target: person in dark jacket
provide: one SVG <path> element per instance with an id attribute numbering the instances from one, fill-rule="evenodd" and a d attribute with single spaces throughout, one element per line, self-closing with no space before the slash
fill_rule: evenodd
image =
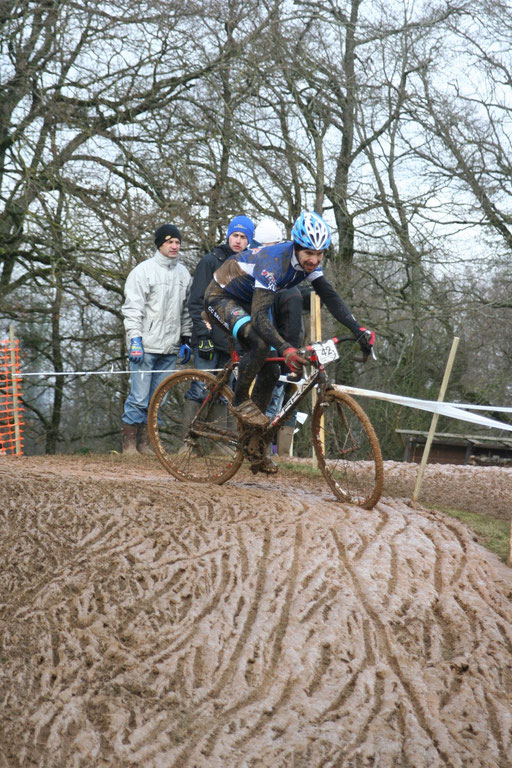
<path id="1" fill-rule="evenodd" d="M 194 367 L 203 370 L 222 368 L 229 358 L 228 339 L 221 327 L 208 325 L 201 316 L 204 311 L 204 294 L 213 277 L 214 272 L 231 256 L 244 251 L 252 240 L 254 232 L 254 225 L 251 219 L 244 215 L 238 215 L 230 221 L 227 229 L 226 242 L 216 246 L 200 260 L 196 267 L 192 282 L 188 306 L 193 325 L 192 340 Z M 195 381 L 187 392 L 186 399 L 200 403 L 203 398 L 202 386 Z M 188 409 L 192 413 L 194 409 L 189 404 Z"/>

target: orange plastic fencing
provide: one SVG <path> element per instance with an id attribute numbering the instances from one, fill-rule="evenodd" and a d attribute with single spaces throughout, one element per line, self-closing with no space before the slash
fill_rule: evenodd
<path id="1" fill-rule="evenodd" d="M 19 360 L 19 346 L 17 338 L 0 340 L 0 455 L 22 454 L 23 408 L 21 402 L 21 379 L 12 374 L 19 374 L 20 369 Z"/>

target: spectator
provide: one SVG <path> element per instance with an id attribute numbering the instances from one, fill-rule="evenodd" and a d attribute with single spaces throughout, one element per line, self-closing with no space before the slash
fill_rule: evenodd
<path id="1" fill-rule="evenodd" d="M 278 224 L 273 220 L 269 218 L 263 218 L 257 225 L 254 232 L 253 240 L 251 244 L 251 248 L 256 248 L 256 247 L 275 244 L 283 240 L 283 234 Z"/>
<path id="2" fill-rule="evenodd" d="M 221 328 L 206 323 L 201 316 L 204 311 L 204 292 L 211 281 L 214 273 L 228 257 L 246 250 L 253 237 L 254 225 L 250 218 L 239 214 L 228 223 L 226 242 L 216 246 L 200 260 L 194 272 L 188 305 L 193 325 L 192 339 L 194 367 L 203 370 L 220 368 L 229 360 L 228 338 Z M 191 420 L 203 397 L 202 385 L 194 382 L 186 394 L 185 419 Z"/>
<path id="3" fill-rule="evenodd" d="M 122 417 L 123 453 L 151 453 L 147 433 L 147 419 L 149 403 L 156 387 L 174 370 L 178 354 L 184 363 L 189 359 L 192 324 L 187 305 L 192 279 L 188 270 L 179 260 L 182 236 L 178 228 L 170 223 L 156 229 L 155 238 L 156 253 L 150 258 L 140 263 L 129 273 L 125 286 L 125 301 L 122 308 L 129 352 L 130 370 L 130 391 L 126 401 Z"/>

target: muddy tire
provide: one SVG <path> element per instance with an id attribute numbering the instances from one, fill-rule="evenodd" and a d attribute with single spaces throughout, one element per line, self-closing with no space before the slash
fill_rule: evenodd
<path id="1" fill-rule="evenodd" d="M 327 482 L 339 500 L 356 504 L 366 509 L 371 509 L 380 498 L 383 482 L 383 465 L 380 445 L 376 434 L 366 414 L 359 404 L 350 396 L 336 391 L 329 391 L 317 403 L 314 409 L 312 419 L 313 443 L 319 466 Z"/>
<path id="2" fill-rule="evenodd" d="M 238 443 L 237 427 L 229 427 L 228 404 L 234 395 L 227 385 L 213 397 L 209 396 L 216 383 L 216 376 L 194 369 L 188 369 L 172 374 L 159 385 L 152 398 L 148 414 L 148 433 L 154 452 L 165 469 L 177 479 L 195 482 L 223 484 L 237 472 L 243 461 L 243 455 Z M 185 397 L 194 381 L 204 386 L 205 399 L 193 414 L 185 405 L 187 401 Z"/>

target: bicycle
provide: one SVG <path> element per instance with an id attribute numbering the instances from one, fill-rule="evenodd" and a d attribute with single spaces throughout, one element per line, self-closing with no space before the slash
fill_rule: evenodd
<path id="1" fill-rule="evenodd" d="M 325 365 L 338 359 L 337 343 L 354 342 L 354 337 L 334 339 L 311 344 L 298 351 L 311 364 L 311 373 L 300 381 L 296 390 L 268 426 L 261 428 L 247 427 L 230 412 L 229 408 L 233 395 L 228 383 L 236 369 L 239 357 L 233 350 L 230 361 L 216 374 L 194 369 L 187 369 L 173 373 L 157 387 L 150 403 L 148 415 L 148 432 L 153 449 L 162 466 L 177 479 L 196 482 L 222 484 L 234 476 L 246 458 L 254 465 L 262 461 L 277 432 L 309 392 L 316 388 L 317 395 L 311 419 L 314 448 L 320 470 L 332 491 L 340 501 L 353 503 L 367 509 L 372 508 L 380 498 L 383 482 L 383 464 L 379 441 L 370 420 L 362 408 L 351 396 L 335 389 L 325 370 Z M 192 416 L 185 417 L 185 395 L 194 381 L 204 385 L 205 396 Z M 283 358 L 266 358 L 275 361 Z"/>

